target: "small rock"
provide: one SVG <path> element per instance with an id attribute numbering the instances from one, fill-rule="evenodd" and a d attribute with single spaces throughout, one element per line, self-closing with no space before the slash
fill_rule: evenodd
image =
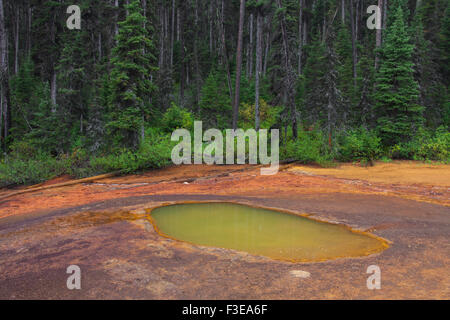
<path id="1" fill-rule="evenodd" d="M 309 278 L 311 274 L 309 272 L 300 270 L 293 270 L 289 272 L 291 273 L 290 274 L 295 277 L 300 278 Z"/>

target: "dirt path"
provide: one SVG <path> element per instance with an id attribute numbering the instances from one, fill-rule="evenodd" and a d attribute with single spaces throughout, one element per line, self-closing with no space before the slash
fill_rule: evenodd
<path id="1" fill-rule="evenodd" d="M 228 299 L 267 298 L 275 299 L 352 298 L 370 299 L 425 298 L 450 298 L 450 226 L 449 167 L 421 166 L 417 163 L 393 163 L 371 168 L 344 167 L 336 169 L 321 169 L 292 165 L 284 167 L 276 176 L 259 176 L 259 168 L 236 166 L 200 166 L 174 167 L 132 176 L 118 177 L 13 196 L 0 204 L 0 298 L 94 298 Z M 392 242 L 391 247 L 382 253 L 370 257 L 304 264 L 285 263 L 223 249 L 197 247 L 159 237 L 145 218 L 145 209 L 165 203 L 181 201 L 206 201 L 210 200 L 231 201 L 291 210 L 301 213 L 308 213 L 322 219 L 346 224 L 358 229 L 367 230 Z M 73 263 L 82 268 L 82 291 L 66 289 L 67 276 L 65 269 Z M 382 271 L 382 290 L 371 291 L 366 288 L 367 267 L 373 264 L 379 265 Z M 312 276 L 304 279 L 293 276 L 295 270 L 308 271 Z"/>

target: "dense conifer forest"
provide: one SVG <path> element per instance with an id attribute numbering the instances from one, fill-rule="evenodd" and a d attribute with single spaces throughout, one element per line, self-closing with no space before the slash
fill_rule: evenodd
<path id="1" fill-rule="evenodd" d="M 339 161 L 358 161 L 369 165 L 374 160 L 405 159 L 448 162 L 450 149 L 450 54 L 450 0 L 89 0 L 0 0 L 0 81 L 1 85 L 0 132 L 0 182 L 2 186 L 38 182 L 63 174 L 81 177 L 113 171 L 126 173 L 168 165 L 174 143 L 169 137 L 177 127 L 192 130 L 194 121 L 201 120 L 204 128 L 280 129 L 280 158 L 327 166 Z M 80 28 L 70 29 L 67 21 L 71 15 L 66 9 L 73 4 L 80 7 Z M 373 4 L 379 9 L 378 28 L 368 28 L 378 10 L 367 10 Z"/>

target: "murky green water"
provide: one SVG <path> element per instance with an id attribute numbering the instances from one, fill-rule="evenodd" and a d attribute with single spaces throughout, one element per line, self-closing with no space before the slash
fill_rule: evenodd
<path id="1" fill-rule="evenodd" d="M 204 203 L 200 204 L 180 204 L 156 208 L 151 212 L 151 216 L 159 232 L 169 237 L 200 245 L 233 249 L 276 259 L 294 261 L 317 261 L 342 257 L 362 256 L 381 251 L 387 246 L 384 242 L 364 234 L 355 233 L 343 226 L 319 222 L 306 218 L 281 212 L 228 203 Z"/>

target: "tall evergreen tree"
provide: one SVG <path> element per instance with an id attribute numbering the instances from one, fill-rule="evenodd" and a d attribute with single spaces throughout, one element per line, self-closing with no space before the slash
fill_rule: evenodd
<path id="1" fill-rule="evenodd" d="M 124 21 L 119 22 L 119 31 L 117 37 L 117 44 L 113 51 L 111 60 L 112 68 L 110 79 L 111 83 L 110 114 L 110 120 L 107 126 L 114 133 L 115 133 L 119 143 L 126 146 L 137 147 L 139 140 L 143 138 L 145 117 L 149 115 L 152 95 L 156 91 L 156 87 L 151 78 L 151 73 L 156 70 L 155 63 L 155 57 L 153 54 L 154 46 L 148 31 L 151 27 L 149 23 L 144 24 L 146 18 L 142 15 L 142 11 L 139 0 L 133 0 L 126 8 L 128 13 Z"/>
<path id="2" fill-rule="evenodd" d="M 450 3 L 448 3 L 446 9 L 445 14 L 442 20 L 441 31 L 439 35 L 440 59 L 442 68 L 442 72 L 444 81 L 445 90 L 443 102 L 442 107 L 443 108 L 442 113 L 443 123 L 448 129 L 450 126 L 450 93 L 448 87 L 450 83 Z"/>
<path id="3" fill-rule="evenodd" d="M 413 76 L 413 70 L 412 55 L 414 48 L 410 43 L 403 14 L 403 10 L 400 6 L 396 9 L 394 21 L 388 28 L 383 46 L 381 50 L 381 62 L 380 67 L 376 75 L 375 97 L 376 101 L 376 112 L 378 127 L 383 142 L 387 145 L 392 145 L 405 140 L 422 124 L 422 118 L 423 107 L 417 103 L 419 95 L 418 86 Z"/>
<path id="4" fill-rule="evenodd" d="M 450 81 L 450 3 L 448 3 L 442 22 L 441 31 L 439 35 L 439 40 L 441 64 L 443 70 L 444 78 L 446 81 L 447 86 Z"/>
<path id="5" fill-rule="evenodd" d="M 211 127 L 224 129 L 229 127 L 232 119 L 231 114 L 232 109 L 231 106 L 231 101 L 227 91 L 225 80 L 222 73 L 217 72 L 216 70 L 212 70 L 206 80 L 201 93 L 201 99 L 199 103 L 200 107 L 200 114 L 202 119 L 205 123 L 206 127 Z"/>
<path id="6" fill-rule="evenodd" d="M 420 95 L 419 100 L 420 104 L 424 107 L 425 113 L 424 113 L 428 126 L 432 127 L 436 127 L 442 124 L 442 117 L 443 101 L 445 98 L 445 87 L 442 83 L 441 75 L 439 71 L 439 65 L 435 62 L 439 60 L 439 51 L 433 43 L 425 38 L 424 29 L 422 21 L 422 15 L 416 12 L 411 29 L 415 48 L 413 54 L 413 58 L 415 74 L 415 78 L 418 82 Z"/>
<path id="7" fill-rule="evenodd" d="M 342 95 L 343 102 L 344 102 L 346 107 L 342 112 L 346 121 L 349 117 L 355 111 L 353 107 L 354 103 L 354 96 L 353 71 L 352 50 L 352 46 L 349 29 L 342 23 L 337 36 L 335 45 L 337 58 L 337 86 Z"/>
<path id="8" fill-rule="evenodd" d="M 299 92 L 303 96 L 299 98 L 303 101 L 302 114 L 304 114 L 304 120 L 307 120 L 311 124 L 321 120 L 321 109 L 326 103 L 325 98 L 326 90 L 323 86 L 323 82 L 322 81 L 326 73 L 325 66 L 326 49 L 324 45 L 320 40 L 316 38 L 312 42 L 307 48 L 307 61 L 304 70 L 304 75 L 301 82 Z"/>

